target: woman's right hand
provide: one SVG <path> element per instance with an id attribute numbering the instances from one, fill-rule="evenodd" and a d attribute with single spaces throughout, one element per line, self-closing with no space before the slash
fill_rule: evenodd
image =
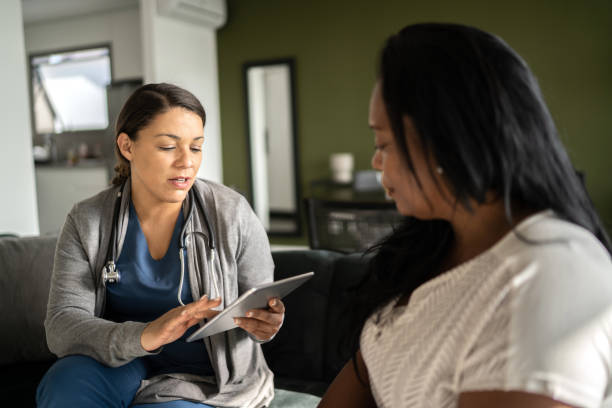
<path id="1" fill-rule="evenodd" d="M 141 335 L 141 344 L 144 350 L 151 352 L 180 338 L 185 333 L 187 329 L 205 318 L 210 319 L 220 312 L 211 309 L 221 304 L 221 298 L 211 300 L 205 295 L 198 300 L 187 305 L 177 307 L 167 312 L 146 326 Z"/>

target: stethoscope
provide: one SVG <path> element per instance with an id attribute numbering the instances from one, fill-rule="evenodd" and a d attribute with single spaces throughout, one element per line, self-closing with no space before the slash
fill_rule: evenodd
<path id="1" fill-rule="evenodd" d="M 121 276 L 115 262 L 117 258 L 115 242 L 118 228 L 118 221 L 125 181 L 117 193 L 113 213 L 111 235 L 106 257 L 106 261 L 102 270 L 102 276 L 104 284 L 114 284 L 120 281 Z M 210 276 L 217 297 L 221 295 L 218 287 L 217 280 L 213 271 L 216 248 L 215 241 L 215 235 L 213 227 L 209 220 L 207 212 L 202 199 L 199 194 L 189 191 L 189 197 L 195 196 L 196 201 L 200 208 L 208 231 L 209 261 L 209 266 Z M 191 204 L 188 216 L 182 227 L 179 240 L 180 274 L 180 280 L 178 288 L 177 298 L 179 303 L 184 306 L 181 296 L 184 279 L 184 254 L 186 246 L 186 239 L 189 234 L 200 234 L 205 235 L 201 231 L 187 232 L 186 228 L 193 215 L 194 210 L 194 206 Z M 211 293 L 210 298 L 214 298 Z"/>

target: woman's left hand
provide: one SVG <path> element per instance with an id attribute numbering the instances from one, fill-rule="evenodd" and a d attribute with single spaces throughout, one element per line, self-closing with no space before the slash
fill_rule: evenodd
<path id="1" fill-rule="evenodd" d="M 257 339 L 261 341 L 266 341 L 272 338 L 279 330 L 282 325 L 284 319 L 285 307 L 281 300 L 277 298 L 273 298 L 268 301 L 268 309 L 256 309 L 250 310 L 246 313 L 246 317 L 234 318 L 235 324 L 251 334 Z"/>

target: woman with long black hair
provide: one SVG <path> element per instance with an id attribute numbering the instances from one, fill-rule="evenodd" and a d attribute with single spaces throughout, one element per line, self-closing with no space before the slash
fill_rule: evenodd
<path id="1" fill-rule="evenodd" d="M 383 172 L 382 182 L 402 214 L 407 216 L 405 224 L 378 246 L 370 266 L 371 272 L 359 289 L 355 315 L 354 358 L 342 370 L 322 400 L 320 407 L 579 407 L 599 407 L 612 402 L 612 268 L 609 239 L 581 181 L 563 147 L 535 79 L 524 61 L 501 39 L 478 29 L 454 24 L 420 24 L 408 26 L 389 38 L 381 54 L 379 77 L 372 94 L 369 122 L 376 138 L 372 166 Z"/>

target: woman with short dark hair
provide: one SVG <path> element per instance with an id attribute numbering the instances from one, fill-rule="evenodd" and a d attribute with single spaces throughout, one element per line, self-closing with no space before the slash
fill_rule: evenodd
<path id="1" fill-rule="evenodd" d="M 379 76 L 371 98 L 369 123 L 375 134 L 375 150 L 371 166 L 383 172 L 382 183 L 407 221 L 376 248 L 370 273 L 358 290 L 355 316 L 354 357 L 339 374 L 321 402 L 320 407 L 548 407 L 598 407 L 611 402 L 612 330 L 612 265 L 610 259 L 610 241 L 580 179 L 565 152 L 534 77 L 524 61 L 499 38 L 475 28 L 452 24 L 419 24 L 408 26 L 389 38 L 381 54 Z"/>
<path id="2" fill-rule="evenodd" d="M 230 330 L 193 342 L 186 341 L 203 319 L 210 318 L 252 286 L 273 280 L 273 263 L 265 230 L 243 197 L 225 186 L 196 178 L 201 163 L 206 113 L 195 96 L 180 87 L 164 83 L 146 85 L 136 90 L 125 103 L 117 119 L 115 149 L 118 161 L 112 187 L 74 206 L 67 218 L 57 244 L 45 326 L 49 349 L 60 358 L 47 372 L 37 390 L 37 404 L 41 407 L 90 407 L 149 406 L 158 408 L 201 407 L 263 407 L 272 400 L 274 393 L 273 375 L 267 366 L 259 343 L 272 339 L 282 324 L 285 309 L 280 299 L 271 299 L 267 309 L 257 309 L 236 320 L 239 329 Z"/>

